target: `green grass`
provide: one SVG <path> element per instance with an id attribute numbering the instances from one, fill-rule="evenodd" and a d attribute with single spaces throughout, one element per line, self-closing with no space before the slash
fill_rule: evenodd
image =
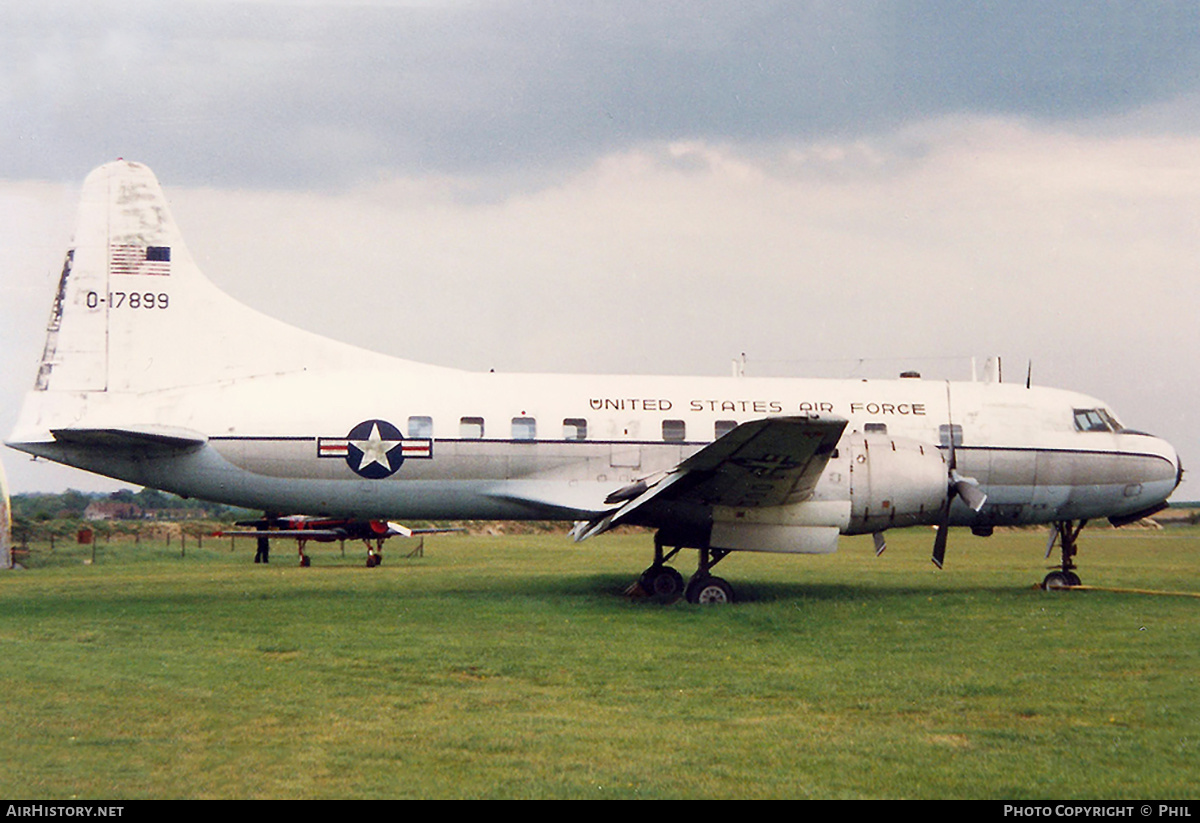
<path id="1" fill-rule="evenodd" d="M 932 569 L 928 530 L 890 535 L 888 554 L 875 559 L 869 539 L 848 539 L 833 557 L 733 555 L 718 568 L 742 598 L 734 607 L 658 606 L 621 595 L 651 555 L 649 535 L 607 536 L 578 545 L 559 535 L 429 538 L 424 558 L 404 559 L 395 540 L 382 567 L 366 570 L 358 548 L 316 547 L 313 568 L 299 569 L 281 542 L 269 566 L 252 565 L 253 544 L 206 541 L 204 549 L 114 543 L 91 550 L 59 543 L 53 554 L 35 548 L 28 570 L 0 575 L 1 795 L 46 798 L 339 798 L 344 797 L 533 798 L 1190 798 L 1200 782 L 1200 599 L 1107 592 L 1041 593 L 1044 534 L 952 535 L 946 571 Z M 1080 555 L 1085 584 L 1200 592 L 1200 529 L 1161 532 L 1085 532 Z M 677 564 L 687 574 L 695 566 L 692 552 Z"/>

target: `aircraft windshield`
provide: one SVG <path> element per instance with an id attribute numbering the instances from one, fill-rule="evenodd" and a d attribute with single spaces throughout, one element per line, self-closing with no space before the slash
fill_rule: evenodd
<path id="1" fill-rule="evenodd" d="M 1101 408 L 1096 409 L 1074 409 L 1075 426 L 1078 431 L 1089 432 L 1117 432 L 1123 428 L 1111 414 L 1108 410 Z"/>

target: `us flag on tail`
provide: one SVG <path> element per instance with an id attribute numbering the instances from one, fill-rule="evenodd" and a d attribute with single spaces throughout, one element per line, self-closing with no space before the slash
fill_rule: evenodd
<path id="1" fill-rule="evenodd" d="M 170 272 L 171 249 L 167 246 L 143 246 L 131 244 L 112 244 L 110 248 L 110 274 L 119 275 L 137 275 L 168 276 Z"/>

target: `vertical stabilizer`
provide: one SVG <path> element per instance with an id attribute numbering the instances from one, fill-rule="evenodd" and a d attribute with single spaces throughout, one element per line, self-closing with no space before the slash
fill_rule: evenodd
<path id="1" fill-rule="evenodd" d="M 47 337 L 34 389 L 61 392 L 120 390 L 134 387 L 153 363 L 153 341 L 170 342 L 170 322 L 179 322 L 178 283 L 194 267 L 166 207 L 165 197 L 151 171 L 143 165 L 121 160 L 96 168 L 84 182 L 74 236 L 65 258 L 47 331 Z"/>
<path id="2" fill-rule="evenodd" d="M 169 211 L 164 193 L 149 167 L 121 159 L 95 169 L 84 182 L 76 230 L 62 270 L 35 387 L 35 393 L 137 393 L 190 387 L 246 378 L 362 363 L 376 356 L 277 321 L 235 301 L 212 284 L 196 266 Z"/>

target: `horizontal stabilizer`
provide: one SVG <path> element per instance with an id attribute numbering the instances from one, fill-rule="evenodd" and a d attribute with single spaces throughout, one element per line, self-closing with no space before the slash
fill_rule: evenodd
<path id="1" fill-rule="evenodd" d="M 183 428 L 160 426 L 135 426 L 119 428 L 78 428 L 56 429 L 51 432 L 57 442 L 74 447 L 101 450 L 138 451 L 144 453 L 174 453 L 198 449 L 206 444 L 209 439 L 204 434 Z"/>

